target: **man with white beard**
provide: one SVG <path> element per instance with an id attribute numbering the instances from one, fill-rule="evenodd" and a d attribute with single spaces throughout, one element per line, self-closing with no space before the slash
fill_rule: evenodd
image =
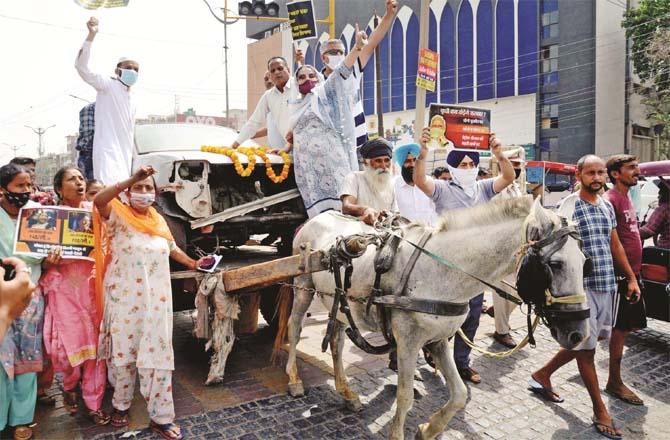
<path id="1" fill-rule="evenodd" d="M 369 225 L 373 225 L 383 211 L 397 211 L 394 194 L 393 177 L 391 171 L 392 145 L 384 138 L 378 138 L 368 141 L 360 147 L 359 151 L 364 161 L 364 170 L 353 172 L 347 175 L 340 193 L 340 199 L 342 203 L 342 213 L 357 217 Z"/>

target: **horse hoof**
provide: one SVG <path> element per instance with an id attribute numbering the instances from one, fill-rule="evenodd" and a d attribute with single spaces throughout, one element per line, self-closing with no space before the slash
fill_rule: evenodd
<path id="1" fill-rule="evenodd" d="M 352 412 L 360 412 L 363 408 L 359 398 L 358 397 L 349 400 L 345 400 L 345 405 L 346 409 Z"/>
<path id="2" fill-rule="evenodd" d="M 288 386 L 288 394 L 293 397 L 301 397 L 305 395 L 304 387 L 302 382 L 298 382 L 293 384 L 289 383 Z"/>
<path id="3" fill-rule="evenodd" d="M 419 425 L 417 431 L 415 435 L 415 440 L 427 440 L 430 438 L 426 436 L 425 437 L 424 432 L 428 427 L 428 423 Z"/>

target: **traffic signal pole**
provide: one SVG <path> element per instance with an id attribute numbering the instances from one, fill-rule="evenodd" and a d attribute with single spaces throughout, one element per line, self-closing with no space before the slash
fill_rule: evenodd
<path id="1" fill-rule="evenodd" d="M 421 136 L 421 132 L 425 124 L 426 96 L 426 90 L 421 87 L 416 87 L 416 99 L 414 127 L 414 139 L 417 144 Z M 422 0 L 421 5 L 419 27 L 419 48 L 428 48 L 428 43 L 429 19 L 430 0 Z"/>
<path id="2" fill-rule="evenodd" d="M 231 19 L 232 20 L 236 19 L 249 20 L 271 21 L 278 22 L 288 22 L 289 18 L 259 16 L 246 16 L 228 15 L 227 10 L 228 1 L 225 0 L 224 9 L 224 14 L 225 20 Z M 329 0 L 329 14 L 327 18 L 314 20 L 316 23 L 329 25 L 329 34 L 331 38 L 335 38 L 335 0 Z"/>

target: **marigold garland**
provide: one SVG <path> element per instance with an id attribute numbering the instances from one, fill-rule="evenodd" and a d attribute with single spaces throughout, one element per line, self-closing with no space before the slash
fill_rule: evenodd
<path id="1" fill-rule="evenodd" d="M 226 155 L 232 159 L 236 172 L 242 177 L 248 177 L 254 170 L 256 162 L 256 155 L 262 158 L 265 163 L 266 169 L 266 174 L 270 180 L 276 183 L 282 183 L 288 176 L 291 163 L 291 159 L 289 154 L 285 152 L 278 153 L 282 157 L 284 164 L 281 172 L 278 177 L 272 168 L 272 165 L 266 153 L 267 149 L 263 147 L 259 148 L 238 147 L 237 149 L 226 147 L 202 146 L 200 151 Z M 245 169 L 242 165 L 237 154 L 234 153 L 238 153 L 246 155 L 248 159 L 248 164 Z"/>
<path id="2" fill-rule="evenodd" d="M 266 168 L 266 174 L 270 180 L 277 184 L 283 182 L 288 176 L 290 168 L 291 162 L 290 155 L 286 152 L 283 151 L 278 154 L 283 158 L 284 164 L 280 174 L 278 177 L 272 168 L 270 160 L 267 156 L 265 148 L 256 148 L 256 153 L 264 160 Z"/>
<path id="3" fill-rule="evenodd" d="M 247 177 L 251 175 L 255 167 L 256 160 L 253 148 L 239 147 L 236 149 L 226 147 L 202 146 L 200 151 L 226 155 L 231 158 L 236 172 L 242 177 Z M 236 153 L 247 155 L 248 160 L 248 164 L 245 168 L 241 163 L 237 154 Z"/>

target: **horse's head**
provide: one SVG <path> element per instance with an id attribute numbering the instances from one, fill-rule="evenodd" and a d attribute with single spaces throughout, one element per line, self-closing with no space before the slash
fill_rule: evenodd
<path id="1" fill-rule="evenodd" d="M 583 277 L 590 267 L 590 262 L 581 251 L 579 236 L 574 228 L 564 219 L 541 206 L 538 199 L 534 204 L 529 216 L 524 223 L 523 232 L 526 244 L 521 252 L 517 275 L 517 290 L 524 302 L 531 304 L 548 325 L 552 335 L 563 348 L 571 349 L 587 338 L 589 333 L 588 320 L 589 312 L 583 286 Z"/>

